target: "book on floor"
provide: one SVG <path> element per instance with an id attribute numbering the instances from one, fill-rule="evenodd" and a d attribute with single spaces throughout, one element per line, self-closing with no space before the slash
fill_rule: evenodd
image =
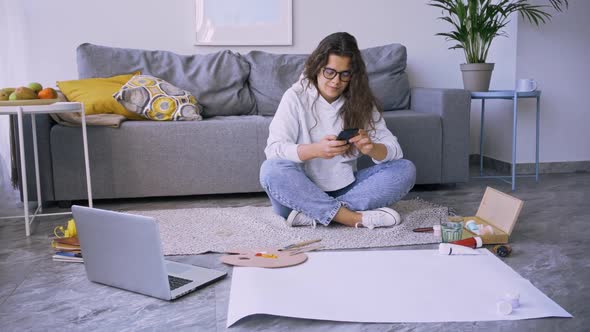
<path id="1" fill-rule="evenodd" d="M 56 252 L 52 257 L 53 261 L 70 262 L 78 262 L 83 263 L 83 258 L 81 253 L 65 252 Z"/>
<path id="2" fill-rule="evenodd" d="M 57 243 L 55 243 L 51 246 L 57 251 L 80 251 L 80 246 L 69 245 Z"/>
<path id="3" fill-rule="evenodd" d="M 56 238 L 52 239 L 51 246 L 55 250 L 55 254 L 51 257 L 53 261 L 68 262 L 83 262 L 83 258 L 82 258 L 79 240 L 77 237 L 69 237 L 65 238 Z"/>
<path id="4" fill-rule="evenodd" d="M 52 240 L 56 243 L 67 245 L 80 246 L 79 240 L 78 237 L 69 237 L 67 238 L 56 238 Z"/>
<path id="5" fill-rule="evenodd" d="M 70 237 L 68 238 L 56 238 L 52 240 L 51 245 L 56 251 L 80 251 L 80 246 L 79 239 L 76 237 Z"/>

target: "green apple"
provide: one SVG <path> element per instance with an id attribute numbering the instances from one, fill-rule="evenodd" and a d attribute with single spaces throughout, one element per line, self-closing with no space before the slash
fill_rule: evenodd
<path id="1" fill-rule="evenodd" d="M 42 85 L 41 84 L 36 82 L 32 82 L 27 85 L 27 87 L 34 91 L 36 93 L 37 93 L 43 89 Z"/>

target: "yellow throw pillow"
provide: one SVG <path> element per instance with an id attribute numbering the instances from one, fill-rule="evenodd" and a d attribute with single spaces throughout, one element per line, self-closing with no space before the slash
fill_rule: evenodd
<path id="1" fill-rule="evenodd" d="M 159 78 L 147 75 L 136 75 L 127 82 L 113 97 L 130 112 L 133 112 L 151 120 L 166 121 L 180 121 L 201 120 L 201 109 L 194 96 L 189 92 L 179 88 Z"/>
<path id="2" fill-rule="evenodd" d="M 86 115 L 99 114 L 117 114 L 122 115 L 129 119 L 144 119 L 139 115 L 128 111 L 113 98 L 113 94 L 120 90 L 122 86 L 130 80 L 135 75 L 140 73 L 138 72 L 130 74 L 121 75 L 105 78 L 93 78 L 65 81 L 58 81 L 56 84 L 69 101 L 84 103 L 85 111 Z"/>

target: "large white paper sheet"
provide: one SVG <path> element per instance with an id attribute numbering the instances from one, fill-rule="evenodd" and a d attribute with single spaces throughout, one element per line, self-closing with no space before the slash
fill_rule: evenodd
<path id="1" fill-rule="evenodd" d="M 308 261 L 298 266 L 279 269 L 236 267 L 233 272 L 227 322 L 228 327 L 244 317 L 254 314 L 265 314 L 312 319 L 357 322 L 433 322 L 515 320 L 545 317 L 572 317 L 570 314 L 487 250 L 480 248 L 481 255 L 463 256 L 443 256 L 432 250 L 367 251 L 347 252 L 310 252 Z M 520 307 L 514 310 L 512 314 L 504 316 L 497 313 L 496 304 L 506 292 L 518 292 L 520 296 Z"/>

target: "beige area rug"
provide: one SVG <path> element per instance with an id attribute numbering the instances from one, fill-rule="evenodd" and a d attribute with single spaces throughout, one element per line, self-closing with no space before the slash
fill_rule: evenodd
<path id="1" fill-rule="evenodd" d="M 333 223 L 326 227 L 320 225 L 315 228 L 307 227 L 288 227 L 283 218 L 274 214 L 271 207 L 255 207 L 251 206 L 226 208 L 202 208 L 142 211 L 126 211 L 130 213 L 153 217 L 158 221 L 160 230 L 164 255 L 180 255 L 199 254 L 207 252 L 224 252 L 235 249 L 256 248 L 279 248 L 287 245 L 312 239 L 323 239 L 320 243 L 326 249 L 364 248 L 436 243 L 441 242 L 430 233 L 413 233 L 413 229 L 419 227 L 428 227 L 440 223 L 448 214 L 448 209 L 419 199 L 396 202 L 392 207 L 402 215 L 402 224 L 391 228 L 377 228 L 372 230 L 365 228 L 352 228 Z"/>

